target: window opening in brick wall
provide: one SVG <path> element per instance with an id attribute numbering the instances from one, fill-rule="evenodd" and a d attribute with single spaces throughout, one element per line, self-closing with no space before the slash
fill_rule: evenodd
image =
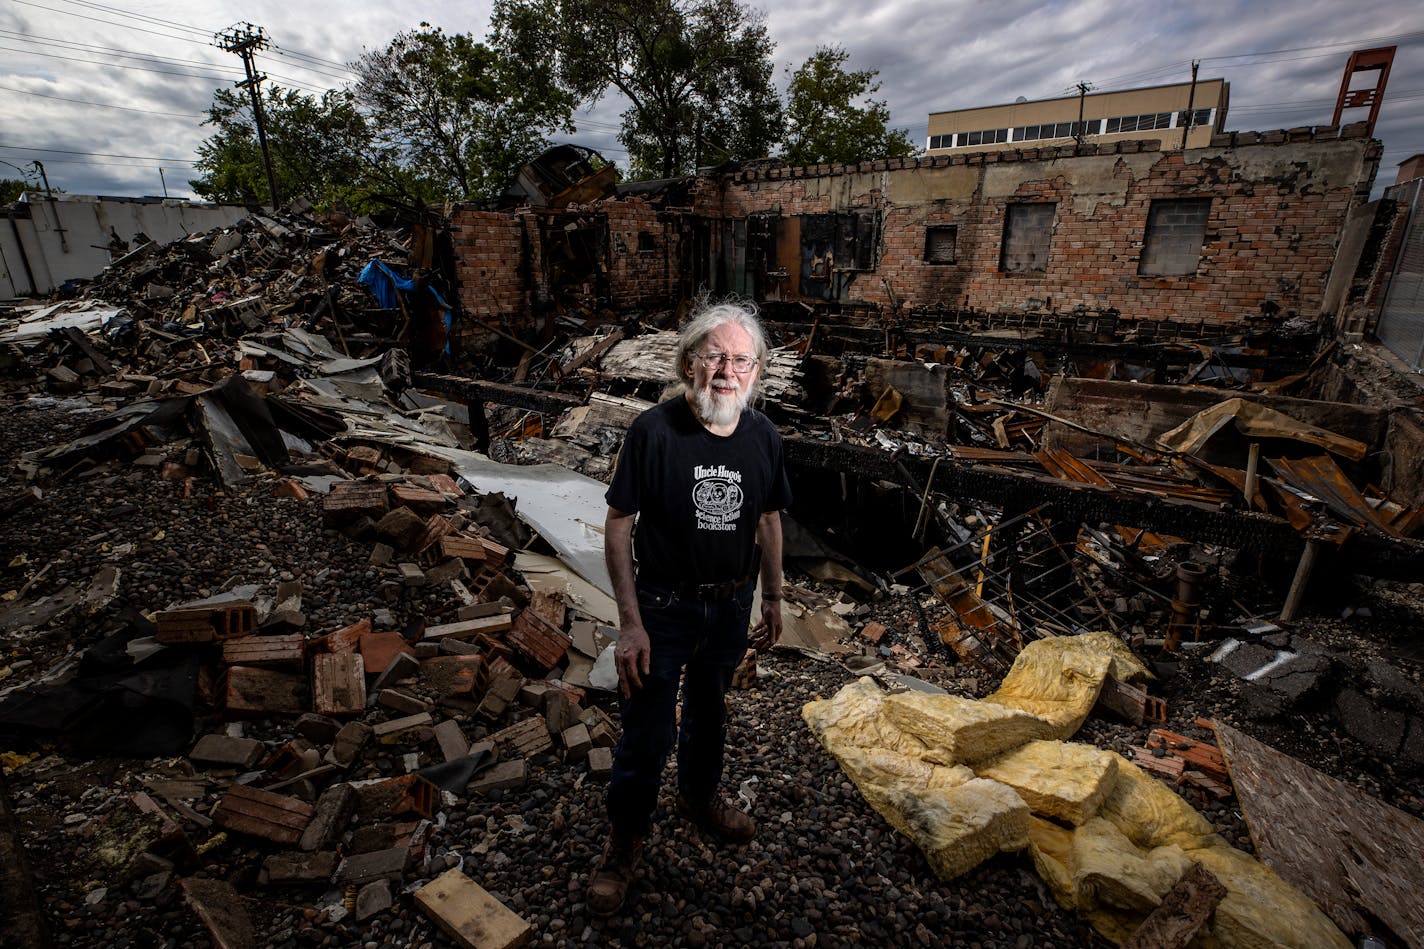
<path id="1" fill-rule="evenodd" d="M 1002 272 L 1041 272 L 1046 270 L 1051 233 L 1056 207 L 1055 203 L 1022 203 L 1007 205 L 1000 268 Z"/>
<path id="2" fill-rule="evenodd" d="M 648 231 L 638 231 L 637 248 L 639 254 L 653 254 L 657 252 L 657 245 L 655 235 Z"/>
<path id="3" fill-rule="evenodd" d="M 938 264 L 951 264 L 957 261 L 957 225 L 929 225 L 926 229 L 924 256 L 926 262 Z"/>
<path id="4" fill-rule="evenodd" d="M 1211 200 L 1210 199 L 1165 199 L 1151 201 L 1138 270 L 1139 275 L 1153 276 L 1194 274 L 1197 270 L 1205 235 Z"/>

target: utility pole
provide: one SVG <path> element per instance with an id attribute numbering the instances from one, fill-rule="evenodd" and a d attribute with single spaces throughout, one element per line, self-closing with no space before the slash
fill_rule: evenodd
<path id="1" fill-rule="evenodd" d="M 1081 81 L 1076 84 L 1079 94 L 1079 114 L 1077 126 L 1074 130 L 1075 150 L 1085 142 L 1085 95 L 1091 89 L 1091 84 Z"/>
<path id="2" fill-rule="evenodd" d="M 265 122 L 259 86 L 267 77 L 255 71 L 254 50 L 266 48 L 270 45 L 263 29 L 243 21 L 214 36 L 215 44 L 226 51 L 238 54 L 244 63 L 246 79 L 235 83 L 237 87 L 247 89 L 250 95 L 254 112 L 255 124 L 266 171 L 271 205 L 275 209 L 278 203 L 278 196 L 273 168 L 265 132 Z"/>
<path id="3" fill-rule="evenodd" d="M 1189 92 L 1189 98 L 1185 121 L 1182 126 L 1181 150 L 1186 151 L 1189 132 L 1194 123 L 1194 102 L 1198 72 L 1200 61 L 1194 60 L 1191 65 L 1191 84 Z"/>
<path id="4" fill-rule="evenodd" d="M 63 225 L 51 187 L 48 181 L 47 174 L 42 163 L 34 159 L 33 164 L 43 181 L 48 203 L 55 219 L 55 228 L 60 240 L 61 248 L 65 253 L 70 252 L 66 237 L 66 230 Z"/>

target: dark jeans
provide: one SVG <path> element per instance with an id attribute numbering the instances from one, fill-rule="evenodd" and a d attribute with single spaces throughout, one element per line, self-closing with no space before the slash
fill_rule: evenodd
<path id="1" fill-rule="evenodd" d="M 709 801 L 716 792 L 722 775 L 725 731 L 725 697 L 734 672 L 746 652 L 753 592 L 751 584 L 727 600 L 698 602 L 661 587 L 638 584 L 638 603 L 651 648 L 650 672 L 642 676 L 642 686 L 627 699 L 620 699 L 622 736 L 617 747 L 607 793 L 607 806 L 612 827 L 621 834 L 643 836 L 650 827 L 666 762 L 676 742 L 678 790 L 692 802 Z M 679 728 L 675 716 L 681 682 L 681 717 Z"/>

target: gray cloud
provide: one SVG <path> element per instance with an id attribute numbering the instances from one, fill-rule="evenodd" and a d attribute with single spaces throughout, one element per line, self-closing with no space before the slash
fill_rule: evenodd
<path id="1" fill-rule="evenodd" d="M 837 44 L 849 50 L 851 68 L 876 68 L 895 124 L 922 141 L 929 112 L 1068 94 L 1078 80 L 1104 89 L 1185 81 L 1191 59 L 1202 59 L 1202 78 L 1224 77 L 1233 85 L 1228 127 L 1252 131 L 1328 123 L 1350 49 L 1383 40 L 1400 46 L 1376 134 L 1386 144 L 1380 182 L 1392 182 L 1396 163 L 1424 149 L 1424 40 L 1413 1 L 1388 0 L 1355 9 L 1344 19 L 1336 0 L 1232 0 L 1207 4 L 1146 4 L 1136 0 L 1088 0 L 1044 3 L 1031 0 L 889 0 L 876 4 L 779 0 L 762 6 L 776 49 L 778 83 L 820 45 Z M 231 82 L 146 72 L 136 67 L 237 77 L 240 62 L 210 44 L 211 34 L 244 19 L 263 26 L 277 48 L 260 54 L 260 67 L 277 82 L 314 91 L 332 86 L 364 49 L 381 49 L 397 31 L 416 28 L 422 18 L 451 32 L 485 33 L 490 5 L 438 1 L 412 17 L 370 0 L 315 6 L 284 1 L 125 4 L 116 0 L 112 14 L 58 0 L 43 0 L 61 14 L 15 1 L 0 9 L 0 60 L 0 108 L 7 117 L 0 138 L 0 149 L 0 174 L 11 176 L 36 158 L 45 163 L 51 182 L 73 193 L 152 194 L 161 190 L 155 158 L 193 160 L 195 147 L 211 132 L 200 120 L 61 101 L 66 99 L 197 116 L 209 105 L 214 88 Z M 626 156 L 615 139 L 622 104 L 612 95 L 579 115 L 579 140 L 622 162 Z M 208 66 L 144 64 L 99 52 L 39 46 L 34 37 L 49 37 L 158 57 L 199 61 Z M 188 195 L 191 163 L 163 163 L 170 194 Z M 38 149 L 140 156 L 121 159 Z"/>

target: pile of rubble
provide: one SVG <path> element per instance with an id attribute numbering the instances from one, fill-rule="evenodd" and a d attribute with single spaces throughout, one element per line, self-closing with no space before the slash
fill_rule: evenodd
<path id="1" fill-rule="evenodd" d="M 517 941 L 533 925 L 550 942 L 597 938 L 581 911 L 578 882 L 596 850 L 598 794 L 616 732 L 607 649 L 616 619 L 601 555 L 602 494 L 626 425 L 667 390 L 674 339 L 656 317 L 529 353 L 512 383 L 412 370 L 444 352 L 441 295 L 382 264 L 424 244 L 358 224 L 256 215 L 237 227 L 131 253 L 98 278 L 87 300 L 20 311 L 0 334 L 11 427 L 38 421 L 0 480 L 7 544 L 0 713 L 21 814 L 46 814 L 45 788 L 85 773 L 85 755 L 130 754 L 145 759 L 87 812 L 82 788 L 43 840 L 62 847 L 82 838 L 99 861 L 45 880 L 46 894 L 78 909 L 65 922 L 92 938 L 100 912 L 192 917 L 218 942 L 364 942 L 363 929 L 400 944 L 482 921 Z M 1403 602 L 1389 621 L 1414 622 L 1422 589 L 1386 580 L 1345 590 L 1362 596 L 1341 621 L 1299 620 L 1315 556 L 1417 558 L 1421 511 L 1371 488 L 1365 442 L 1245 399 L 1209 398 L 1148 439 L 1078 421 L 1065 370 L 964 340 L 953 345 L 773 322 L 778 345 L 762 372 L 766 410 L 782 426 L 801 504 L 786 521 L 787 635 L 777 655 L 754 657 L 736 675 L 754 709 L 740 724 L 779 818 L 758 860 L 791 860 L 803 833 L 822 886 L 774 896 L 771 882 L 698 878 L 694 897 L 646 899 L 672 935 L 689 904 L 701 938 L 735 940 L 781 922 L 805 945 L 901 932 L 902 893 L 925 867 L 911 847 L 874 838 L 898 860 L 887 906 L 823 894 L 846 836 L 874 817 L 806 735 L 776 734 L 776 753 L 815 762 L 799 780 L 827 787 L 814 830 L 799 829 L 796 814 L 814 798 L 768 750 L 770 721 L 864 673 L 898 689 L 985 695 L 1034 641 L 1109 629 L 1146 659 L 1157 679 L 1104 682 L 1085 736 L 1134 760 L 1195 802 L 1240 847 L 1253 842 L 1233 809 L 1233 776 L 1205 722 L 1248 720 L 1277 745 L 1418 815 L 1424 808 L 1410 777 L 1424 767 L 1424 693 L 1407 644 L 1390 643 L 1404 657 L 1360 654 L 1387 593 Z M 1045 898 L 1040 920 L 997 929 L 1000 912 L 973 911 L 1000 936 L 1053 941 L 1072 929 Z M 530 837 L 565 833 L 558 858 L 584 863 L 555 870 Z M 500 857 L 501 835 L 518 837 L 526 855 L 473 869 L 477 857 Z M 676 832 L 668 834 L 665 869 L 696 862 Z M 1012 895 L 1016 870 L 991 865 L 975 872 Z M 1269 555 L 1305 537 L 1308 557 L 1281 566 Z M 506 862 L 540 878 L 521 886 Z M 716 884 L 743 894 L 724 907 Z"/>

